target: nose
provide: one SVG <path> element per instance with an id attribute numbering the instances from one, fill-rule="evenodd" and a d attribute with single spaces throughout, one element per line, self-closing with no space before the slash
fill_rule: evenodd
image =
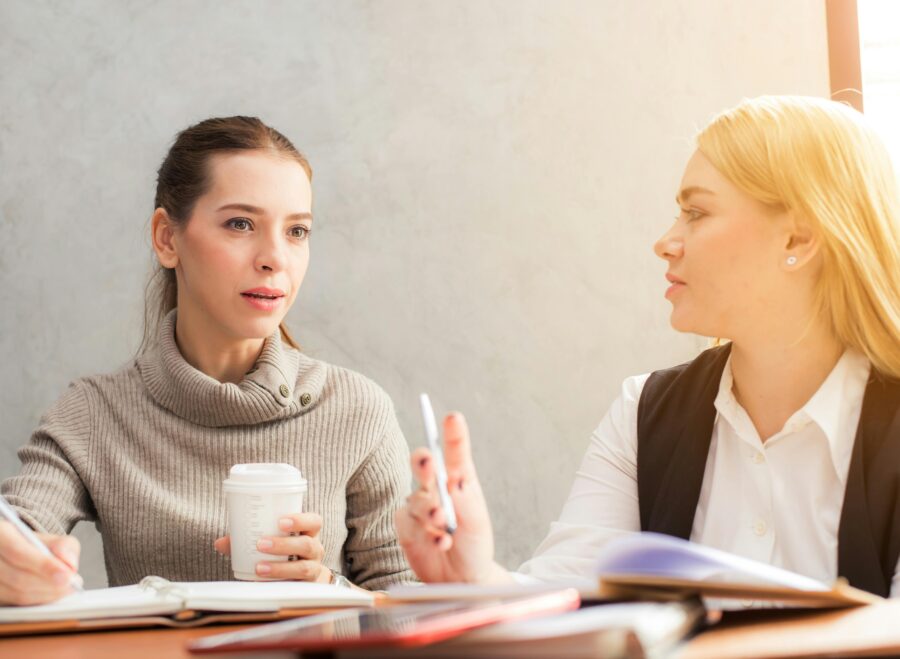
<path id="1" fill-rule="evenodd" d="M 678 258 L 682 256 L 684 248 L 683 240 L 678 229 L 678 222 L 676 221 L 655 243 L 653 248 L 656 255 L 665 260 L 670 261 Z"/>
<path id="2" fill-rule="evenodd" d="M 256 269 L 260 271 L 271 272 L 277 272 L 283 270 L 286 266 L 286 258 L 284 241 L 278 235 L 267 235 L 261 231 L 254 264 Z"/>

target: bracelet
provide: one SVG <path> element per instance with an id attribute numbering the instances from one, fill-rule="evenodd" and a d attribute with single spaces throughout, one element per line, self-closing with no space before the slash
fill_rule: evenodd
<path id="1" fill-rule="evenodd" d="M 352 588 L 352 584 L 346 577 L 335 571 L 331 571 L 331 578 L 329 584 L 345 588 Z"/>

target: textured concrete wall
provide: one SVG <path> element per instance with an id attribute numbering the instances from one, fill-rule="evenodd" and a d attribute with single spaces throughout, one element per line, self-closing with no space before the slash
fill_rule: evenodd
<path id="1" fill-rule="evenodd" d="M 818 0 L 564 1 L 207 2 L 60 2 L 1 0 L 0 5 L 0 333 L 0 478 L 18 470 L 15 449 L 26 440 L 40 415 L 73 377 L 111 369 L 128 360 L 139 343 L 143 287 L 150 265 L 147 234 L 156 168 L 175 133 L 196 119 L 238 113 L 257 114 L 293 139 L 313 163 L 316 223 L 310 272 L 288 320 L 311 355 L 365 372 L 392 394 L 411 446 L 422 444 L 416 394 L 428 390 L 439 412 L 457 408 L 468 414 L 498 537 L 498 557 L 512 567 L 528 556 L 561 506 L 587 439 L 627 375 L 683 361 L 705 344 L 700 338 L 678 335 L 669 328 L 663 265 L 650 248 L 675 213 L 674 196 L 693 132 L 715 113 L 747 96 L 769 93 L 828 94 L 824 4 Z M 76 530 L 86 543 L 85 572 L 91 585 L 104 582 L 99 540 L 90 527 Z"/>

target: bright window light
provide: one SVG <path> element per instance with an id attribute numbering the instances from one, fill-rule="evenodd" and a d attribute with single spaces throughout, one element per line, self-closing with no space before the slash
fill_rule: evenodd
<path id="1" fill-rule="evenodd" d="M 893 0 L 858 0 L 858 18 L 859 22 L 864 114 L 886 142 L 891 153 L 895 171 L 900 178 L 900 2 Z"/>

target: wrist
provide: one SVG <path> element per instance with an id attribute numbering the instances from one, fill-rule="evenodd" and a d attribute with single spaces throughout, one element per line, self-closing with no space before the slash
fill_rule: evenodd
<path id="1" fill-rule="evenodd" d="M 514 580 L 508 571 L 492 559 L 486 567 L 478 573 L 472 583 L 484 585 L 498 585 L 514 583 Z"/>

